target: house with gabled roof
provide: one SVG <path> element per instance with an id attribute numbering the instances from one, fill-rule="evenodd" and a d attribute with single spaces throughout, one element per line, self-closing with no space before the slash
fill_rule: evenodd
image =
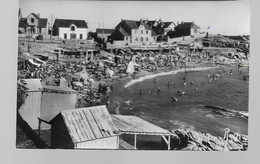
<path id="1" fill-rule="evenodd" d="M 182 22 L 182 23 L 176 26 L 174 32 L 169 32 L 169 34 L 168 34 L 170 38 L 181 37 L 185 36 L 189 36 L 193 37 L 198 34 L 200 33 L 200 27 L 193 22 Z"/>
<path id="2" fill-rule="evenodd" d="M 25 18 L 19 17 L 18 32 L 18 33 L 23 34 L 30 33 L 34 37 L 38 35 L 43 35 L 44 37 L 48 36 L 48 19 L 46 18 L 42 18 L 41 19 L 40 14 L 31 13 Z"/>
<path id="3" fill-rule="evenodd" d="M 88 35 L 88 26 L 86 22 L 87 21 L 82 20 L 70 19 L 55 19 L 55 21 L 53 27 L 53 36 L 55 36 L 62 39 L 73 39 L 86 40 Z"/>
<path id="4" fill-rule="evenodd" d="M 156 41 L 156 34 L 150 26 L 143 20 L 138 21 L 132 20 L 122 20 L 115 28 L 114 32 L 111 34 L 111 38 L 115 44 L 116 43 L 120 43 L 125 45 L 128 44 L 128 45 L 133 44 L 147 45 L 148 44 L 155 43 Z"/>
<path id="5" fill-rule="evenodd" d="M 97 28 L 96 31 L 97 38 L 101 38 L 103 41 L 103 43 L 107 42 L 109 37 L 110 37 L 110 36 L 114 31 L 114 29 L 109 29 L 101 28 Z"/>

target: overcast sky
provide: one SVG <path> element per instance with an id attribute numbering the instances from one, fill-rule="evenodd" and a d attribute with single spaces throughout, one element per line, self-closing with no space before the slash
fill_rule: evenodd
<path id="1" fill-rule="evenodd" d="M 53 23 L 55 18 L 66 19 L 82 19 L 88 22 L 89 30 L 93 31 L 100 26 L 101 27 L 110 28 L 114 28 L 119 23 L 121 19 L 138 20 L 142 18 L 151 20 L 160 19 L 160 18 L 164 21 L 172 21 L 175 23 L 183 21 L 185 22 L 190 21 L 194 21 L 204 31 L 206 31 L 208 26 L 210 26 L 209 32 L 214 34 L 237 35 L 250 34 L 250 5 L 249 1 L 189 1 L 191 2 L 183 1 L 109 1 L 75 1 L 51 0 L 53 1 L 45 0 L 20 0 L 19 6 L 21 9 L 23 17 L 25 17 L 32 12 L 39 13 L 42 18 L 48 18 L 49 23 L 51 20 L 51 15 L 53 15 Z"/>

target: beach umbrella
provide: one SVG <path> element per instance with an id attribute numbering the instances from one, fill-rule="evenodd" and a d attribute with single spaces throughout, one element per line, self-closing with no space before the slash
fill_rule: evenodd
<path id="1" fill-rule="evenodd" d="M 114 75 L 114 71 L 112 70 L 107 70 L 106 73 L 107 74 L 111 77 Z"/>
<path id="2" fill-rule="evenodd" d="M 153 57 L 149 57 L 149 60 L 154 61 L 154 58 Z"/>
<path id="3" fill-rule="evenodd" d="M 83 84 L 80 82 L 76 82 L 78 81 L 72 83 L 75 85 L 81 87 L 83 87 Z"/>

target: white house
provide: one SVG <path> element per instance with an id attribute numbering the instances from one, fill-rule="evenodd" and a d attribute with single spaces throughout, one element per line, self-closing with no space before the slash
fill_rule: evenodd
<path id="1" fill-rule="evenodd" d="M 64 19 L 55 19 L 55 21 L 53 27 L 53 36 L 57 36 L 58 38 L 65 39 L 75 39 L 86 40 L 88 36 L 88 28 L 87 23 L 83 20 Z"/>

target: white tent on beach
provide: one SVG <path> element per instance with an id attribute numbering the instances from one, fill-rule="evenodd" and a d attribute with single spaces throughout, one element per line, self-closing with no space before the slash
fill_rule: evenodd
<path id="1" fill-rule="evenodd" d="M 130 61 L 127 68 L 126 73 L 133 74 L 135 72 L 134 63 L 133 61 Z"/>

